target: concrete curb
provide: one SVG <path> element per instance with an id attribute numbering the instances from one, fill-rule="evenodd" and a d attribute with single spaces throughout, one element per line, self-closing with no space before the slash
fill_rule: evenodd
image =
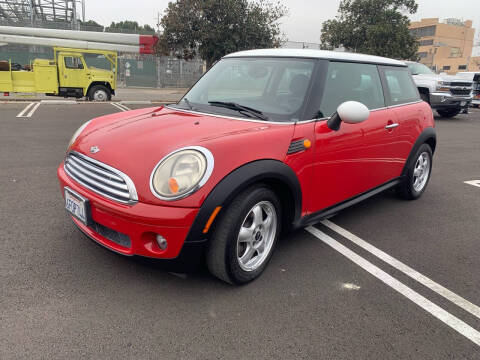
<path id="1" fill-rule="evenodd" d="M 74 100 L 41 100 L 40 102 L 41 104 L 54 105 L 72 104 L 77 104 L 78 102 Z"/>

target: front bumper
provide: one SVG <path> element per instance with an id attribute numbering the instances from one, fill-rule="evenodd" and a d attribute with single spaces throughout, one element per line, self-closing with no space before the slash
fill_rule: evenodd
<path id="1" fill-rule="evenodd" d="M 430 94 L 430 103 L 431 107 L 435 109 L 450 108 L 467 108 L 473 100 L 472 96 L 466 96 L 452 95 L 451 93 L 443 92 L 434 92 Z"/>
<path id="2" fill-rule="evenodd" d="M 93 240 L 111 250 L 121 254 L 130 256 L 137 255 L 144 257 L 159 259 L 171 259 L 184 258 L 184 252 L 188 252 L 191 257 L 191 248 L 197 249 L 202 242 L 190 243 L 185 243 L 185 240 L 198 212 L 198 208 L 185 208 L 160 206 L 138 202 L 133 206 L 117 203 L 101 196 L 79 185 L 66 174 L 62 163 L 58 168 L 57 173 L 63 195 L 64 187 L 67 186 L 89 200 L 91 212 L 92 225 L 87 226 L 72 216 L 73 221 L 80 230 Z M 168 242 L 167 248 L 163 250 L 156 244 L 156 234 L 162 235 Z M 198 256 L 202 255 L 200 250 Z"/>

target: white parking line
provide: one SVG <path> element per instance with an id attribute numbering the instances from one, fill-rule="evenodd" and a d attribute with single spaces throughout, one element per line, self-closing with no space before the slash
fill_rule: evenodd
<path id="1" fill-rule="evenodd" d="M 355 253 L 326 234 L 312 226 L 310 226 L 305 229 L 319 239 L 380 280 L 422 308 L 429 313 L 449 326 L 456 331 L 470 340 L 480 347 L 480 332 L 479 332 L 464 322 L 424 297 L 385 272 L 362 257 Z"/>
<path id="2" fill-rule="evenodd" d="M 117 103 L 119 106 L 125 109 L 127 110 L 125 111 L 130 111 L 131 109 L 123 104 L 124 103 Z"/>
<path id="3" fill-rule="evenodd" d="M 33 106 L 36 104 L 33 102 L 31 103 L 30 103 L 15 117 L 23 117 L 26 112 Z"/>
<path id="4" fill-rule="evenodd" d="M 357 245 L 413 279 L 452 302 L 466 311 L 480 319 L 480 307 L 479 307 L 444 287 L 405 264 L 372 245 L 345 229 L 335 224 L 328 220 L 321 221 L 321 223 Z"/>
<path id="5" fill-rule="evenodd" d="M 25 117 L 31 117 L 33 114 L 38 108 L 41 104 L 39 101 Z"/>
<path id="6" fill-rule="evenodd" d="M 473 180 L 469 181 L 464 181 L 464 183 L 478 187 L 480 187 L 480 180 Z"/>
<path id="7" fill-rule="evenodd" d="M 119 103 L 111 102 L 111 106 L 112 105 L 117 108 L 121 110 L 122 111 L 130 111 L 131 109 L 126 106 Z"/>

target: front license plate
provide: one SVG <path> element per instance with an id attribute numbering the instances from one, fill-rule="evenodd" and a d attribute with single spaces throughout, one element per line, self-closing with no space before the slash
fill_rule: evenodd
<path id="1" fill-rule="evenodd" d="M 460 106 L 462 106 L 462 107 L 466 105 L 466 101 L 461 101 Z"/>
<path id="2" fill-rule="evenodd" d="M 65 196 L 65 207 L 68 212 L 76 218 L 86 225 L 89 225 L 90 213 L 89 201 L 85 198 L 80 195 L 69 188 L 65 186 L 64 190 Z"/>

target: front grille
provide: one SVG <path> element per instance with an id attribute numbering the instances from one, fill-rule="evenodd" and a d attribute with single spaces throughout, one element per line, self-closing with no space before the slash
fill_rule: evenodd
<path id="1" fill-rule="evenodd" d="M 453 86 L 470 87 L 472 87 L 472 83 L 468 82 L 453 82 L 452 81 L 451 86 Z"/>
<path id="2" fill-rule="evenodd" d="M 91 226 L 93 230 L 102 236 L 113 242 L 126 248 L 130 248 L 131 246 L 131 241 L 129 236 L 125 234 L 116 231 L 112 229 L 98 223 L 94 222 L 93 222 L 92 226 Z"/>
<path id="3" fill-rule="evenodd" d="M 66 156 L 64 168 L 67 174 L 74 180 L 80 184 L 102 196 L 121 203 L 131 204 L 135 203 L 138 199 L 135 187 L 133 183 L 129 177 L 118 170 L 111 167 L 96 160 L 76 152 L 71 152 Z"/>
<path id="4" fill-rule="evenodd" d="M 465 89 L 467 90 L 461 89 L 456 89 L 452 88 L 451 90 L 450 88 L 451 93 L 455 95 L 463 95 L 467 96 L 470 95 L 471 91 L 471 89 Z"/>

